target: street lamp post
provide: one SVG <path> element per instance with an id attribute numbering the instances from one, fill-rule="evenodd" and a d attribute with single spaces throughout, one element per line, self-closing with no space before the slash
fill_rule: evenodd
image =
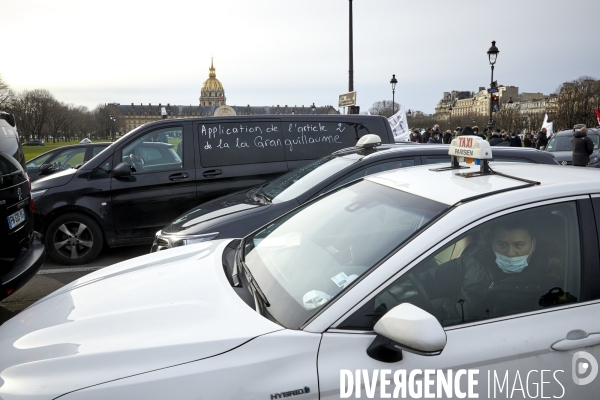
<path id="1" fill-rule="evenodd" d="M 393 97 L 392 106 L 392 115 L 396 114 L 395 113 L 395 88 L 398 81 L 397 80 L 395 77 L 395 74 L 393 74 L 392 78 L 390 81 L 390 82 L 392 86 Z"/>
<path id="2" fill-rule="evenodd" d="M 451 116 L 453 108 L 451 104 L 448 109 L 449 113 L 449 126 L 451 123 Z"/>
<path id="3" fill-rule="evenodd" d="M 116 117 L 111 113 L 110 115 L 109 113 L 110 125 L 110 132 L 113 143 L 115 140 L 115 130 L 113 129 L 113 125 L 115 121 L 116 123 Z"/>
<path id="4" fill-rule="evenodd" d="M 490 88 L 494 88 L 493 71 L 494 73 L 494 65 L 496 62 L 499 51 L 495 44 L 496 42 L 492 40 L 492 45 L 489 49 L 487 53 L 491 67 L 491 81 Z M 492 116 L 492 95 L 490 92 L 489 111 L 489 117 L 488 126 L 490 129 L 493 127 L 494 123 Z"/>

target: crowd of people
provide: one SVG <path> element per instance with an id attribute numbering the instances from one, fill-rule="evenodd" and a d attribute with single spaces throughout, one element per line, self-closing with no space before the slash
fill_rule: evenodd
<path id="1" fill-rule="evenodd" d="M 457 127 L 455 131 L 447 130 L 442 133 L 438 124 L 431 128 L 428 128 L 422 132 L 416 128 L 411 130 L 410 135 L 410 141 L 418 143 L 446 144 L 450 144 L 453 138 L 459 136 L 472 135 L 480 137 L 489 142 L 491 146 L 525 147 L 529 147 L 542 150 L 546 148 L 550 137 L 548 137 L 546 127 L 536 134 L 532 133 L 526 133 L 522 139 L 516 132 L 509 133 L 505 130 L 496 129 L 491 131 L 487 128 L 482 131 L 476 126 Z"/>
<path id="2" fill-rule="evenodd" d="M 516 132 L 508 133 L 504 130 L 496 129 L 491 131 L 487 128 L 480 132 L 479 128 L 476 126 L 457 127 L 455 131 L 447 130 L 443 133 L 440 130 L 439 125 L 435 124 L 433 128 L 428 128 L 424 131 L 420 131 L 416 128 L 410 131 L 410 142 L 433 144 L 450 144 L 453 139 L 458 136 L 477 136 L 489 142 L 490 146 L 525 147 L 534 148 L 540 150 L 545 150 L 552 136 L 548 136 L 546 127 L 536 134 L 532 133 L 525 133 L 522 140 L 520 136 Z M 583 125 L 576 125 L 574 131 L 573 137 L 571 140 L 573 151 L 573 166 L 586 166 L 589 162 L 589 157 L 592 153 L 594 149 L 594 145 L 591 139 L 587 135 L 588 129 Z"/>

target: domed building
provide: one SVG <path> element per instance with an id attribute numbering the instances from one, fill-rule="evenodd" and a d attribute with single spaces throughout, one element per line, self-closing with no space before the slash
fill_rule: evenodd
<path id="1" fill-rule="evenodd" d="M 215 69 L 213 65 L 213 61 L 211 57 L 211 66 L 209 70 L 209 78 L 203 83 L 200 96 L 199 103 L 200 107 L 207 106 L 221 106 L 226 104 L 226 99 L 224 89 L 222 84 L 216 77 Z"/>
<path id="2" fill-rule="evenodd" d="M 226 104 L 225 92 L 223 86 L 216 76 L 212 58 L 209 70 L 209 76 L 202 86 L 198 105 L 173 105 L 169 103 L 147 104 L 140 104 L 122 105 L 118 103 L 105 104 L 111 114 L 116 115 L 117 120 L 115 128 L 117 132 L 124 133 L 146 123 L 165 118 L 187 118 L 213 116 L 256 115 L 301 114 L 340 114 L 332 105 L 320 106 L 311 105 L 291 106 L 286 105 L 258 106 L 245 105 L 237 106 L 230 106 Z"/>

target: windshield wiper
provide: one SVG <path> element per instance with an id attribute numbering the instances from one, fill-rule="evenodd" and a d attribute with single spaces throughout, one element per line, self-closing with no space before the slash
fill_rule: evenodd
<path id="1" fill-rule="evenodd" d="M 244 261 L 240 259 L 241 264 L 246 275 L 246 278 L 248 282 L 252 287 L 254 292 L 259 295 L 259 296 L 263 302 L 266 307 L 270 307 L 270 304 L 264 293 L 263 293 L 258 284 L 251 273 Z"/>
<path id="2" fill-rule="evenodd" d="M 269 203 L 271 202 L 271 198 L 265 194 L 262 190 L 264 189 L 262 187 L 258 189 L 255 194 L 255 197 L 259 197 L 265 200 L 265 201 Z"/>

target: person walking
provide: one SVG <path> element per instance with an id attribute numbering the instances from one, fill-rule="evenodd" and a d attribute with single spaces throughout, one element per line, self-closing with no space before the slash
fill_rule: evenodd
<path id="1" fill-rule="evenodd" d="M 509 140 L 510 141 L 509 146 L 512 147 L 516 147 L 520 148 L 522 147 L 522 143 L 520 137 L 515 133 L 517 132 L 512 132 L 511 136 Z"/>
<path id="2" fill-rule="evenodd" d="M 509 147 L 510 143 L 509 138 L 508 140 L 508 136 L 505 132 L 501 134 L 501 140 L 500 142 L 496 144 L 496 146 L 500 146 Z"/>
<path id="3" fill-rule="evenodd" d="M 462 130 L 460 134 L 460 136 L 475 136 L 475 134 L 473 130 L 470 126 L 466 125 Z"/>
<path id="4" fill-rule="evenodd" d="M 489 142 L 490 146 L 495 146 L 502 142 L 502 139 L 500 135 L 500 130 L 498 129 L 495 130 L 497 131 L 492 132 L 492 136 L 490 137 Z"/>
<path id="5" fill-rule="evenodd" d="M 414 128 L 410 136 L 410 141 L 413 142 L 417 143 L 421 143 L 421 136 L 418 129 L 416 128 Z"/>
<path id="6" fill-rule="evenodd" d="M 427 130 L 423 133 L 422 138 L 422 143 L 429 143 L 429 138 L 430 140 L 432 128 L 427 128 Z"/>
<path id="7" fill-rule="evenodd" d="M 445 132 L 443 135 L 442 142 L 445 144 L 451 144 L 452 140 L 452 131 L 448 129 Z"/>
<path id="8" fill-rule="evenodd" d="M 573 154 L 572 161 L 574 166 L 586 167 L 589 162 L 589 155 L 593 152 L 594 148 L 594 144 L 592 140 L 587 135 L 588 131 L 586 127 L 582 127 L 579 131 L 576 131 L 571 139 Z"/>
<path id="9" fill-rule="evenodd" d="M 546 128 L 544 128 L 539 132 L 538 136 L 536 144 L 535 143 L 535 148 L 539 150 L 543 150 L 547 147 L 548 141 L 547 136 L 547 132 Z"/>
<path id="10" fill-rule="evenodd" d="M 531 133 L 526 133 L 524 139 L 524 147 L 528 147 L 530 148 L 534 147 L 534 145 Z"/>

